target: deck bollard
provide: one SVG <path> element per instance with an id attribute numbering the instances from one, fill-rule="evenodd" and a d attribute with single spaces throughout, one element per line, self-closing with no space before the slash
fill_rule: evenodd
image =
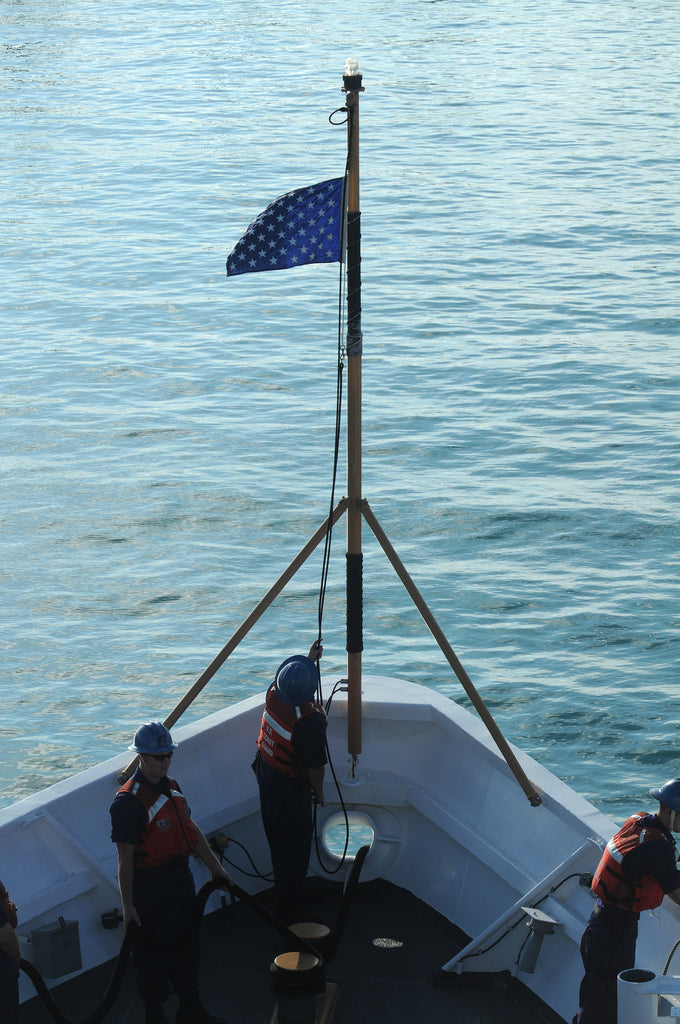
<path id="1" fill-rule="evenodd" d="M 287 952 L 276 956 L 270 967 L 271 985 L 277 996 L 277 1005 L 276 1018 L 279 1024 L 315 1024 L 317 997 L 325 991 L 324 965 L 322 960 L 308 953 Z"/>
<path id="2" fill-rule="evenodd" d="M 658 976 L 652 971 L 635 968 L 621 972 L 617 979 L 617 1024 L 658 1024 L 660 1019 L 659 1014 L 659 996 L 664 995 L 680 995 L 680 977 L 666 975 Z"/>

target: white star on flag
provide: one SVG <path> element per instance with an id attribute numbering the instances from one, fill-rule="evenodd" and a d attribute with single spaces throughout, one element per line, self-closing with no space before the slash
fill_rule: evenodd
<path id="1" fill-rule="evenodd" d="M 232 276 L 245 273 L 288 268 L 306 264 L 340 262 L 341 256 L 343 178 L 337 178 L 289 192 L 275 200 L 252 222 L 227 259 L 227 275 Z"/>

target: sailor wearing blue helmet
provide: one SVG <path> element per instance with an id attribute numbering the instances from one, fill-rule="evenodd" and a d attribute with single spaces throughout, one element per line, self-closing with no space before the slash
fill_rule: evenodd
<path id="1" fill-rule="evenodd" d="M 617 975 L 634 965 L 640 911 L 657 908 L 666 896 L 680 905 L 680 872 L 677 865 L 677 849 L 672 833 L 680 831 L 680 779 L 673 779 L 649 793 L 661 803 L 657 814 L 639 812 L 631 816 L 607 844 L 593 879 L 592 888 L 597 897 L 597 903 L 582 938 L 581 951 L 585 973 L 580 989 L 580 1007 L 571 1024 L 617 1024 Z"/>
<path id="2" fill-rule="evenodd" d="M 278 914 L 286 922 L 291 923 L 300 912 L 303 901 L 303 885 L 309 864 L 313 831 L 313 805 L 324 805 L 324 767 L 326 763 L 326 717 L 323 709 L 315 699 L 319 679 L 318 662 L 324 650 L 318 639 L 306 655 L 294 655 L 281 663 L 267 692 L 257 745 L 258 749 L 253 765 L 259 786 L 262 819 L 271 854 Z"/>
<path id="3" fill-rule="evenodd" d="M 140 725 L 130 746 L 139 756 L 139 767 L 118 792 L 110 809 L 112 827 L 111 838 L 117 845 L 119 882 L 125 926 L 131 923 L 139 926 L 134 935 L 133 956 L 137 969 L 139 994 L 145 1008 L 145 1024 L 169 1024 L 163 1005 L 173 989 L 180 1000 L 175 1024 L 221 1024 L 203 1006 L 199 997 L 199 954 L 198 935 L 191 925 L 195 901 L 195 885 L 189 862 L 190 855 L 197 856 L 214 876 L 231 886 L 232 880 L 211 849 L 205 837 L 192 818 L 188 804 L 177 782 L 168 776 L 176 745 L 167 729 L 160 721 Z"/>

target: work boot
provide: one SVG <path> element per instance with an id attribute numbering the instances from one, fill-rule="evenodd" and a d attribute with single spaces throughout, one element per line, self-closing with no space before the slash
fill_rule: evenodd
<path id="1" fill-rule="evenodd" d="M 170 1024 L 161 1004 L 155 1004 L 151 1005 L 147 1004 L 145 1008 L 145 1024 Z"/>
<path id="2" fill-rule="evenodd" d="M 209 1013 L 202 1005 L 198 996 L 194 995 L 187 997 L 180 996 L 180 1001 L 176 1019 L 176 1024 L 226 1024 L 226 1022 Z"/>

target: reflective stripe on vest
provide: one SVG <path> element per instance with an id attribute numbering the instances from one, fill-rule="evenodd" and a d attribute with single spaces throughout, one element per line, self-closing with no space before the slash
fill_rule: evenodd
<path id="1" fill-rule="evenodd" d="M 280 723 L 265 709 L 262 720 L 281 736 L 281 738 L 288 742 L 292 742 L 292 731 L 285 729 L 283 725 Z"/>
<path id="2" fill-rule="evenodd" d="M 267 693 L 257 744 L 264 761 L 286 775 L 297 778 L 306 778 L 306 772 L 296 755 L 293 743 L 293 729 L 296 722 L 310 714 L 321 714 L 325 720 L 325 713 L 321 705 L 315 702 L 311 702 L 295 707 L 283 703 L 276 691 L 273 683 Z"/>
<path id="3" fill-rule="evenodd" d="M 639 912 L 659 906 L 663 902 L 664 893 L 656 879 L 649 875 L 644 877 L 639 881 L 635 881 L 626 875 L 623 867 L 624 858 L 644 842 L 662 839 L 675 845 L 661 829 L 656 827 L 644 828 L 640 827 L 640 821 L 649 815 L 639 812 L 628 819 L 612 839 L 608 842 L 593 879 L 592 889 L 603 902 L 611 906 L 635 912 Z"/>
<path id="4" fill-rule="evenodd" d="M 167 779 L 171 787 L 169 794 L 163 794 L 133 777 L 120 788 L 119 792 L 128 792 L 142 803 L 147 813 L 147 826 L 139 842 L 135 845 L 134 862 L 136 866 L 153 867 L 180 858 L 187 858 L 196 848 L 200 839 L 199 835 L 191 819 L 187 802 L 174 780 Z"/>

